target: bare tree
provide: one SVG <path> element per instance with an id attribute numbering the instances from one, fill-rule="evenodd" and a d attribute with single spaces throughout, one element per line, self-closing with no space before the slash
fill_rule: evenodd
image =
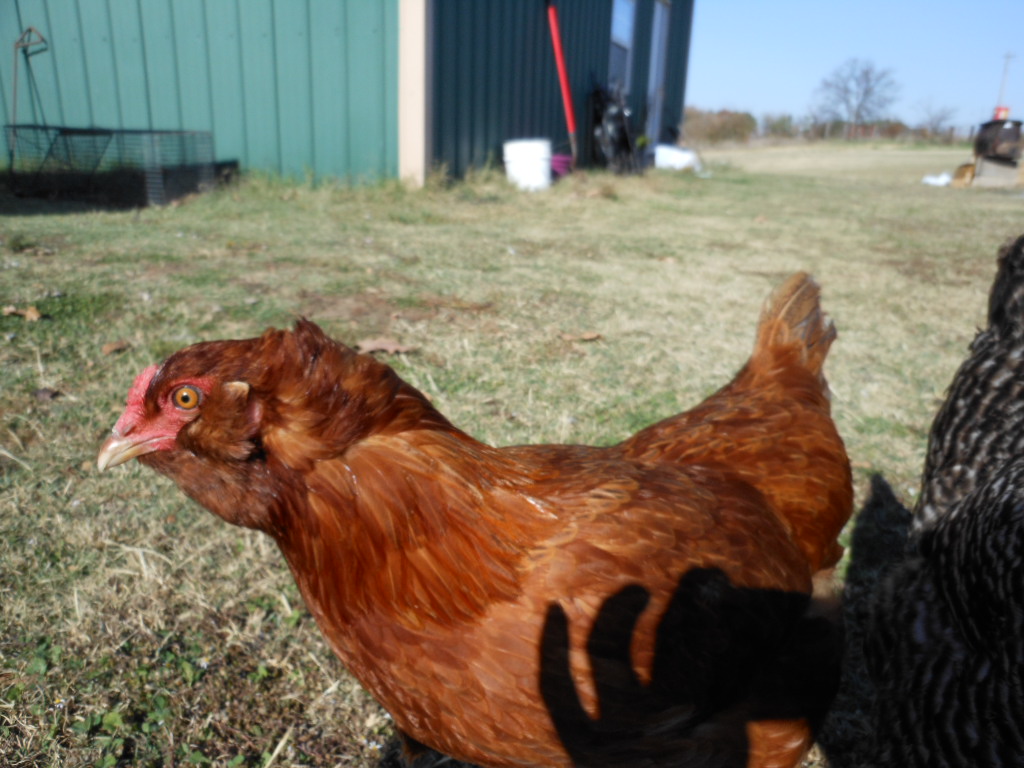
<path id="1" fill-rule="evenodd" d="M 761 120 L 761 130 L 762 134 L 767 136 L 788 138 L 797 135 L 798 129 L 793 117 L 791 114 L 781 113 L 766 113 Z"/>
<path id="2" fill-rule="evenodd" d="M 818 112 L 843 121 L 852 126 L 860 126 L 882 117 L 884 112 L 895 101 L 899 88 L 890 69 L 878 69 L 872 62 L 851 58 L 846 61 L 821 82 L 818 89 Z"/>
<path id="3" fill-rule="evenodd" d="M 957 111 L 955 108 L 947 107 L 934 107 L 929 103 L 921 107 L 922 118 L 921 127 L 931 136 L 936 136 L 942 133 L 950 122 Z"/>

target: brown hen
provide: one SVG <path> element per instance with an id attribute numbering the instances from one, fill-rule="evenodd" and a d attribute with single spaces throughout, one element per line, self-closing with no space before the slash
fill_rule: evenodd
<path id="1" fill-rule="evenodd" d="M 228 522 L 258 529 L 275 538 L 325 638 L 348 668 L 393 716 L 403 734 L 447 754 L 487 766 L 643 765 L 792 766 L 799 761 L 835 688 L 836 636 L 809 613 L 812 579 L 841 555 L 836 540 L 852 509 L 849 462 L 832 420 L 822 366 L 835 332 L 819 306 L 819 288 L 800 273 L 785 283 L 764 309 L 752 357 L 732 382 L 693 410 L 667 419 L 612 447 L 557 445 L 493 448 L 460 431 L 389 367 L 336 342 L 307 320 L 253 339 L 199 343 L 140 373 L 129 393 L 127 407 L 98 456 L 100 469 L 135 458 L 176 481 L 188 495 Z"/>

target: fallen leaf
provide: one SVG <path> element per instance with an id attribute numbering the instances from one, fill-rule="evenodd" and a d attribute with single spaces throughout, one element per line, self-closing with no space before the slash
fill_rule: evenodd
<path id="1" fill-rule="evenodd" d="M 577 335 L 565 333 L 560 334 L 561 339 L 568 342 L 578 341 L 583 342 L 592 342 L 600 340 L 603 338 L 602 334 L 595 332 L 587 332 Z"/>
<path id="2" fill-rule="evenodd" d="M 51 401 L 56 399 L 61 396 L 62 393 L 54 389 L 45 387 L 34 390 L 32 394 L 37 400 L 44 401 Z"/>
<path id="3" fill-rule="evenodd" d="M 21 316 L 28 322 L 36 322 L 43 317 L 42 313 L 34 306 L 30 306 L 25 309 L 19 309 L 13 305 L 4 306 L 1 313 L 5 316 Z"/>
<path id="4" fill-rule="evenodd" d="M 126 340 L 121 339 L 104 344 L 101 348 L 101 352 L 105 355 L 110 355 L 119 353 L 129 349 L 132 345 Z"/>
<path id="5" fill-rule="evenodd" d="M 394 339 L 386 338 L 373 338 L 360 341 L 356 343 L 355 348 L 359 351 L 364 353 L 383 352 L 391 355 L 400 354 L 404 354 L 416 351 L 415 347 L 403 345 Z"/>

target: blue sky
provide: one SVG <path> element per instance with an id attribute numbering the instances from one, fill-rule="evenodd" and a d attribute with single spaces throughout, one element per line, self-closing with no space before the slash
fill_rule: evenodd
<path id="1" fill-rule="evenodd" d="M 1013 117 L 1024 120 L 1024 0 L 775 0 L 696 0 L 686 96 L 687 105 L 711 110 L 728 109 L 749 112 L 759 119 L 766 113 L 788 113 L 799 119 L 809 113 L 821 80 L 849 58 L 856 57 L 890 70 L 901 89 L 889 113 L 912 126 L 921 122 L 927 107 L 956 109 L 951 123 L 963 129 L 990 119 L 999 95 L 1006 53 L 1016 55 L 1010 62 L 1004 99 Z"/>

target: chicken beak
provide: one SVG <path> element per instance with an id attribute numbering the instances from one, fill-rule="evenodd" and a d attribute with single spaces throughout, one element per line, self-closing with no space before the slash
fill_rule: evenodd
<path id="1" fill-rule="evenodd" d="M 135 436 L 122 436 L 115 431 L 105 442 L 102 446 L 97 457 L 97 466 L 100 472 L 110 467 L 116 466 L 138 456 L 153 452 L 156 448 L 153 440 L 140 440 Z"/>

